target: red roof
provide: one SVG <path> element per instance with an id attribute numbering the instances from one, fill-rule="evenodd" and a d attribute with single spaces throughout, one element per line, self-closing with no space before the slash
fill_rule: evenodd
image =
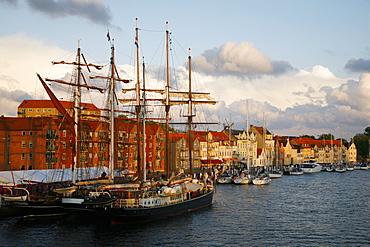
<path id="1" fill-rule="evenodd" d="M 209 132 L 212 134 L 213 138 L 213 140 L 217 142 L 220 141 L 229 141 L 230 139 L 225 133 L 221 132 Z"/>
<path id="2" fill-rule="evenodd" d="M 264 129 L 264 127 L 262 127 L 252 126 L 262 135 L 263 135 Z M 270 131 L 269 132 L 266 128 L 265 131 L 266 129 L 266 134 L 271 134 Z"/>
<path id="3" fill-rule="evenodd" d="M 23 118 L 19 118 L 3 117 L 5 118 L 0 118 L 0 130 L 41 130 L 45 128 L 45 126 L 52 122 L 51 121 L 55 122 L 55 124 L 59 124 L 62 120 L 54 117 L 37 117 Z"/>
<path id="4" fill-rule="evenodd" d="M 17 107 L 20 108 L 55 108 L 51 100 L 23 100 L 23 102 Z M 65 109 L 70 109 L 74 107 L 74 102 L 68 101 L 59 101 Z M 82 106 L 87 109 L 99 110 L 94 104 L 90 103 L 81 103 Z"/>
<path id="5" fill-rule="evenodd" d="M 294 138 L 295 143 L 296 142 L 300 145 L 308 144 L 311 148 L 312 147 L 316 145 L 317 145 L 317 147 L 331 146 L 331 145 L 340 147 L 339 146 L 341 145 L 341 141 L 339 140 L 315 140 L 311 138 L 307 137 L 303 137 L 301 138 Z"/>
<path id="6" fill-rule="evenodd" d="M 200 142 L 206 142 L 206 140 L 205 137 L 204 139 L 202 135 L 198 134 L 195 135 L 195 136 L 199 141 Z"/>
<path id="7" fill-rule="evenodd" d="M 176 142 L 182 139 L 183 137 L 186 141 L 188 136 L 186 135 L 188 134 L 180 133 L 169 133 L 169 139 L 174 142 Z"/>

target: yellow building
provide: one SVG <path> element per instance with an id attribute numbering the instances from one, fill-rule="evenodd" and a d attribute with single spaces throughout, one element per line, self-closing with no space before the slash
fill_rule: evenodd
<path id="1" fill-rule="evenodd" d="M 62 116 L 54 106 L 51 100 L 24 100 L 18 107 L 18 117 L 35 117 L 56 116 Z M 82 111 L 82 118 L 85 119 L 98 120 L 101 116 L 101 110 L 97 108 L 94 104 L 88 103 L 81 103 Z M 65 109 L 66 109 L 70 116 L 74 116 L 73 115 L 74 102 L 68 101 L 59 101 Z"/>

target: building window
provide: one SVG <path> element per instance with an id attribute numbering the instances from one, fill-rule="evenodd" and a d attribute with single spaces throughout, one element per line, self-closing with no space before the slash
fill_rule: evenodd
<path id="1" fill-rule="evenodd" d="M 33 169 L 32 165 L 29 165 L 28 168 L 28 170 L 33 170 Z"/>
<path id="2" fill-rule="evenodd" d="M 31 136 L 33 136 L 33 131 L 30 131 L 29 134 Z"/>
<path id="3" fill-rule="evenodd" d="M 33 146 L 33 142 L 31 140 L 29 143 L 29 148 L 32 148 Z"/>
<path id="4" fill-rule="evenodd" d="M 32 112 L 32 109 L 28 109 L 29 112 Z"/>
<path id="5" fill-rule="evenodd" d="M 62 160 L 66 160 L 66 153 L 63 153 L 62 156 Z"/>
<path id="6" fill-rule="evenodd" d="M 21 160 L 25 160 L 25 154 L 23 152 L 21 155 Z"/>
<path id="7" fill-rule="evenodd" d="M 21 147 L 24 148 L 26 147 L 26 142 L 24 141 L 22 141 Z"/>
<path id="8" fill-rule="evenodd" d="M 32 160 L 33 156 L 33 154 L 31 153 L 29 153 L 29 160 Z"/>
<path id="9" fill-rule="evenodd" d="M 23 170 L 25 170 L 25 166 L 23 164 L 20 169 Z"/>
<path id="10" fill-rule="evenodd" d="M 67 134 L 66 130 L 63 130 L 63 137 L 66 137 L 66 132 Z"/>
<path id="11" fill-rule="evenodd" d="M 26 136 L 26 132 L 24 131 L 22 131 L 22 136 Z"/>

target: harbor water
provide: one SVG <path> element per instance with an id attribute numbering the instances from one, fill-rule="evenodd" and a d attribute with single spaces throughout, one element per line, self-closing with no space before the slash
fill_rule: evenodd
<path id="1" fill-rule="evenodd" d="M 370 170 L 356 170 L 343 173 L 333 172 L 323 172 L 309 175 L 287 176 L 274 180 L 267 186 L 245 185 L 220 185 L 216 187 L 216 193 L 211 207 L 162 220 L 139 225 L 103 225 L 92 222 L 83 222 L 68 218 L 35 220 L 19 220 L 19 217 L 0 218 L 0 246 L 370 246 Z"/>

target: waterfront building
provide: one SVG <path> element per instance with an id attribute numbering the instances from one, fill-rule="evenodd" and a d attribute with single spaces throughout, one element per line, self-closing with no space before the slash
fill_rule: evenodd
<path id="1" fill-rule="evenodd" d="M 70 168 L 72 156 L 71 148 L 72 130 L 72 126 L 58 118 L 48 117 L 38 118 L 34 117 L 24 118 L 15 118 L 1 117 L 0 122 L 0 151 L 0 170 L 26 170 L 41 169 L 64 168 Z"/>
<path id="2" fill-rule="evenodd" d="M 355 163 L 357 160 L 357 149 L 355 144 L 353 143 L 352 142 L 347 151 L 346 152 L 347 161 L 351 163 Z"/>
<path id="3" fill-rule="evenodd" d="M 275 157 L 275 142 L 273 138 L 272 133 L 264 127 L 259 127 L 251 125 L 250 126 L 250 132 L 254 134 L 256 139 L 257 145 L 257 158 L 254 163 L 261 165 L 261 164 L 271 166 Z"/>
<path id="4" fill-rule="evenodd" d="M 191 134 L 194 135 L 197 140 L 198 138 L 200 149 L 199 148 L 199 153 L 201 164 L 202 165 L 200 166 L 209 168 L 215 165 L 219 165 L 224 163 L 221 159 L 219 152 L 219 147 L 220 143 L 214 140 L 211 132 L 207 131 L 192 131 Z"/>
<path id="5" fill-rule="evenodd" d="M 79 146 L 76 150 L 74 139 L 74 132 L 71 124 L 58 117 L 38 117 L 16 118 L 8 118 L 2 117 L 0 123 L 0 162 L 0 170 L 15 170 L 52 169 L 71 168 L 74 161 L 73 153 L 78 151 L 80 154 L 77 160 L 77 167 L 95 167 L 108 166 L 110 137 L 107 122 L 100 121 L 82 120 L 80 128 L 80 135 L 78 139 Z M 116 150 L 115 167 L 122 170 L 124 169 L 137 170 L 138 159 L 136 142 L 137 138 L 137 125 L 129 122 L 123 122 L 116 118 Z M 146 154 L 147 168 L 154 172 L 164 172 L 164 132 L 162 127 L 158 124 L 147 125 L 146 131 L 147 135 Z"/>
<path id="6" fill-rule="evenodd" d="M 189 172 L 190 170 L 189 146 L 191 144 L 192 158 L 192 165 L 193 169 L 201 169 L 200 154 L 200 146 L 199 139 L 193 136 L 190 137 L 190 144 L 189 143 L 189 139 L 188 134 L 182 133 L 170 133 L 170 146 L 171 144 L 170 151 L 171 156 L 170 159 L 170 164 L 176 164 L 176 167 L 171 168 L 174 172 L 182 170 Z"/>
<path id="7" fill-rule="evenodd" d="M 257 157 L 257 144 L 256 135 L 253 133 L 246 134 L 248 133 L 245 131 L 239 131 L 236 136 L 235 134 L 236 141 L 238 158 L 244 163 L 247 163 L 248 159 L 251 163 L 251 161 L 256 159 Z"/>
<path id="8" fill-rule="evenodd" d="M 58 116 L 63 117 L 59 112 L 54 106 L 51 100 L 23 100 L 18 107 L 18 117 L 37 117 Z M 94 104 L 90 103 L 81 103 L 81 109 L 82 107 L 81 113 L 82 119 L 99 120 L 101 116 L 101 110 L 97 108 Z M 59 101 L 66 110 L 70 116 L 73 116 L 74 102 L 70 101 Z"/>

